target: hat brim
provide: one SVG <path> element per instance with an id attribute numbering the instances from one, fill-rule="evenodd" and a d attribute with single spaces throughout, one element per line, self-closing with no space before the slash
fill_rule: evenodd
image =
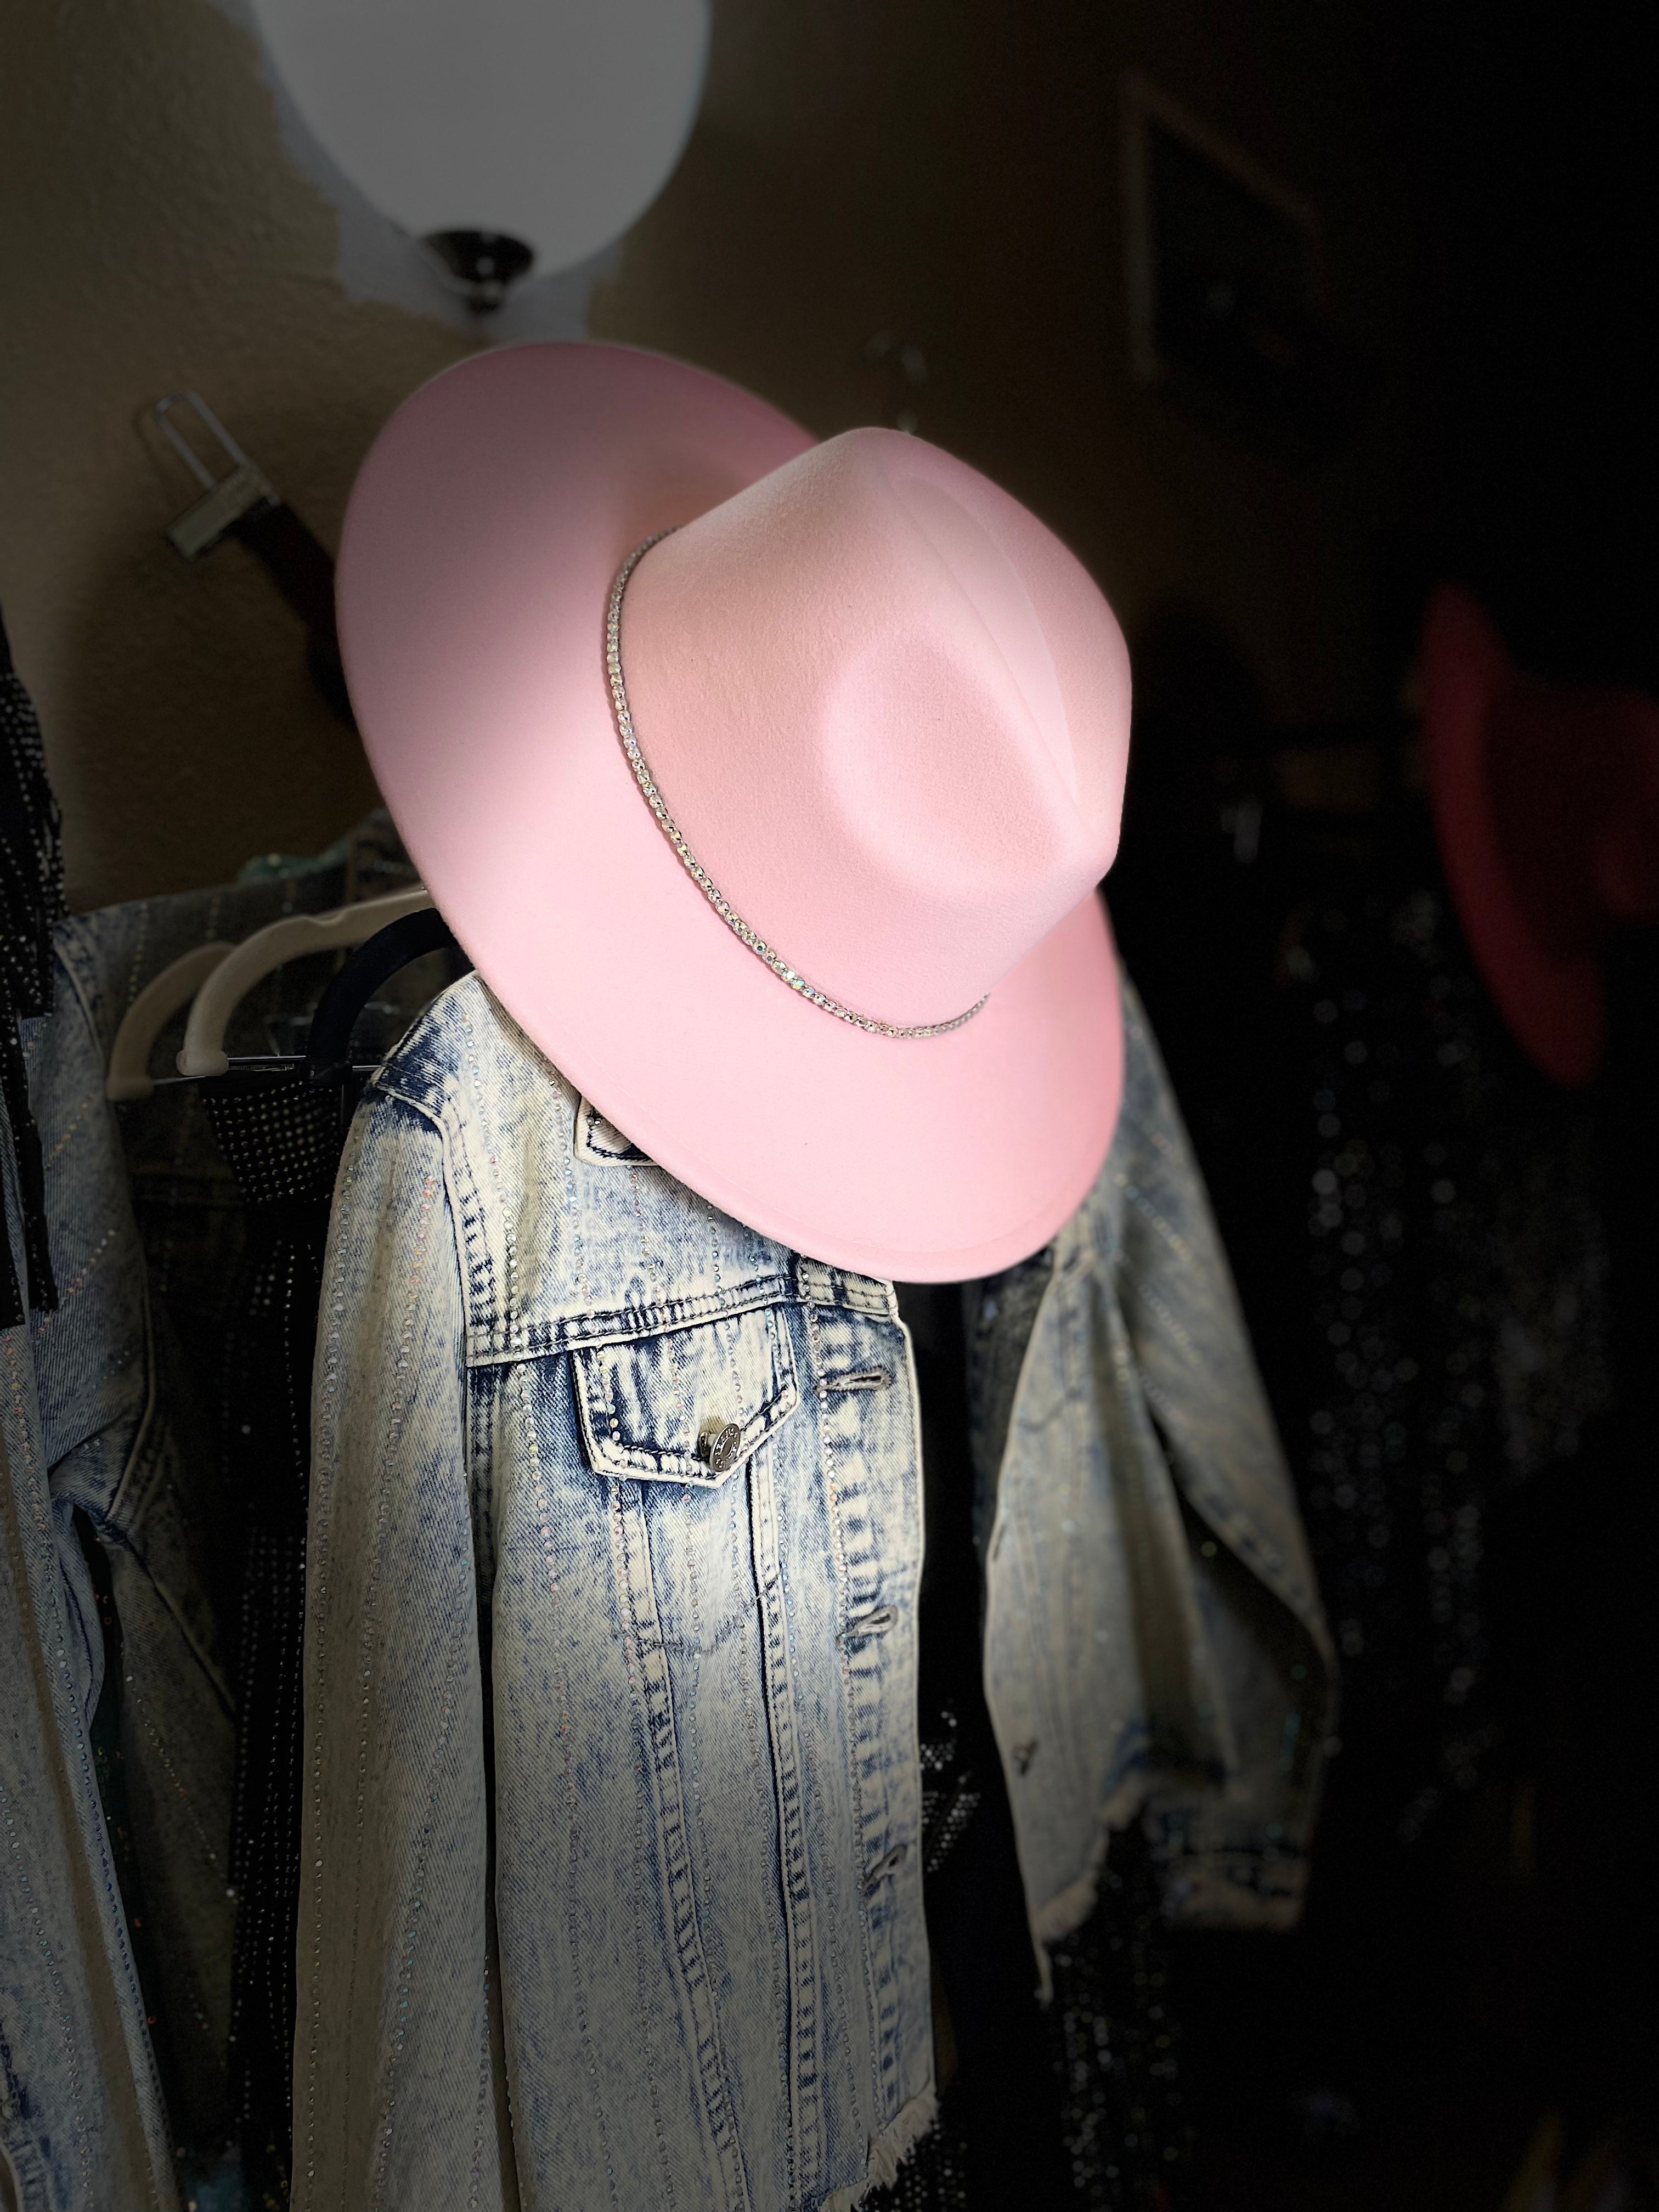
<path id="1" fill-rule="evenodd" d="M 1601 1060 L 1605 1025 L 1604 990 L 1600 963 L 1593 955 L 1559 956 L 1540 945 L 1527 922 L 1498 833 L 1490 781 L 1491 723 L 1496 704 L 1517 678 L 1499 636 L 1476 603 L 1449 586 L 1437 592 L 1425 615 L 1422 648 L 1425 763 L 1437 842 L 1458 916 L 1483 979 L 1511 1034 L 1536 1066 L 1558 1083 L 1574 1087 L 1591 1080 Z"/>
<path id="2" fill-rule="evenodd" d="M 549 343 L 471 356 L 424 386 L 394 416 L 362 465 L 346 517 L 337 572 L 339 633 L 349 687 L 369 760 L 415 866 L 482 976 L 532 1042 L 631 1141 L 698 1194 L 748 1225 L 826 1263 L 884 1278 L 945 1281 L 992 1273 L 1048 1243 L 1090 1189 L 1109 1148 L 1122 1090 L 1122 1027 L 1116 960 L 1101 901 L 1090 896 L 996 986 L 983 1010 L 957 1032 L 921 1041 L 870 1036 L 800 1000 L 740 943 L 708 906 L 643 804 L 617 736 L 603 661 L 605 602 L 621 561 L 645 536 L 706 512 L 811 446 L 810 434 L 752 396 L 708 374 L 631 348 Z"/>

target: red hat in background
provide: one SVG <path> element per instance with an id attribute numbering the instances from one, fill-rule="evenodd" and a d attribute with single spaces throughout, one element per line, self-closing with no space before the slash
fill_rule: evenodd
<path id="1" fill-rule="evenodd" d="M 1454 901 L 1480 974 L 1512 1034 L 1534 1064 L 1561 1085 L 1581 1085 L 1595 1076 L 1601 1058 L 1605 1023 L 1601 950 L 1618 931 L 1659 915 L 1659 705 L 1636 690 L 1567 687 L 1532 678 L 1516 670 L 1487 616 L 1464 591 L 1443 586 L 1428 605 L 1422 641 L 1425 755 L 1436 834 Z"/>

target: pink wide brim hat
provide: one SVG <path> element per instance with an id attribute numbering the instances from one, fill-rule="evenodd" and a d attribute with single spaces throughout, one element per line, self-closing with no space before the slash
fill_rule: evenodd
<path id="1" fill-rule="evenodd" d="M 1103 1168 L 1121 1102 L 1123 1038 L 1115 956 L 1101 901 L 1089 887 L 995 980 L 983 1008 L 950 1033 L 914 1039 L 869 1034 L 811 1005 L 732 934 L 693 880 L 648 807 L 622 745 L 605 661 L 606 609 L 622 562 L 649 535 L 694 522 L 819 447 L 799 427 L 754 397 L 712 375 L 641 350 L 580 343 L 514 346 L 471 356 L 418 391 L 392 417 L 364 463 L 346 517 L 337 572 L 338 628 L 350 695 L 373 770 L 422 879 L 489 988 L 525 1034 L 594 1107 L 657 1164 L 738 1220 L 823 1262 L 879 1278 L 948 1281 L 988 1275 L 1043 1248 L 1074 1212 Z M 707 701 L 742 695 L 742 653 L 727 666 L 686 670 L 708 726 L 673 732 L 682 790 L 702 744 L 716 767 L 722 732 Z M 830 881 L 810 890 L 818 981 L 839 957 L 836 897 L 846 898 L 845 945 L 860 927 L 860 893 Z M 676 695 L 659 665 L 646 669 L 658 739 Z M 1127 661 L 1104 680 L 1127 713 Z M 664 773 L 636 696 L 641 740 Z"/>

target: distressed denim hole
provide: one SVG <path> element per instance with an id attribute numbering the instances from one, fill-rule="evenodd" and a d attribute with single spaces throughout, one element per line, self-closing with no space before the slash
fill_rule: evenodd
<path id="1" fill-rule="evenodd" d="M 891 1626 L 896 1616 L 895 1609 L 890 1606 L 881 1606 L 857 1617 L 848 1623 L 842 1632 L 842 1640 L 844 1644 L 860 1642 L 883 1634 Z"/>
<path id="2" fill-rule="evenodd" d="M 822 1378 L 821 1386 L 825 1392 L 880 1391 L 890 1388 L 894 1380 L 892 1370 L 885 1366 L 871 1366 L 865 1368 L 828 1374 Z"/>

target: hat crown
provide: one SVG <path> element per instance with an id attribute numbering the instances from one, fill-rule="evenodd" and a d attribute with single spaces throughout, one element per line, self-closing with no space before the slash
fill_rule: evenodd
<path id="1" fill-rule="evenodd" d="M 338 576 L 341 647 L 367 753 L 414 863 L 492 995 L 537 1050 L 660 1168 L 748 1228 L 840 1269 L 906 1279 L 956 1280 L 996 1273 L 1046 1244 L 1083 1200 L 1105 1158 L 1121 1091 L 1125 1041 L 1106 913 L 1087 889 L 1112 852 L 1128 697 L 1122 641 L 1089 578 L 1044 529 L 966 469 L 913 441 L 864 433 L 797 470 L 814 441 L 752 394 L 663 356 L 587 343 L 490 348 L 444 373 L 398 410 L 361 471 L 343 532 Z M 629 552 L 668 528 L 632 572 L 618 623 L 638 738 L 705 871 L 812 984 L 880 1025 L 922 1027 L 989 1001 L 947 1034 L 904 1042 L 826 1015 L 727 929 L 664 834 L 619 735 L 608 659 L 608 610 Z M 1000 963 L 1071 897 L 1078 902 L 1011 971 Z M 974 781 L 1011 791 L 1006 805 L 976 797 Z M 965 955 L 951 968 L 953 913 Z"/>
<path id="2" fill-rule="evenodd" d="M 968 1010 L 1086 896 L 1114 858 L 1127 758 L 1130 679 L 1122 635 L 1105 601 L 1075 558 L 1019 505 L 960 461 L 898 432 L 862 428 L 811 448 L 653 546 L 630 577 L 622 612 L 621 654 L 635 733 L 659 789 L 690 848 L 733 908 L 814 986 L 864 1014 L 896 1026 L 947 1022 Z"/>

